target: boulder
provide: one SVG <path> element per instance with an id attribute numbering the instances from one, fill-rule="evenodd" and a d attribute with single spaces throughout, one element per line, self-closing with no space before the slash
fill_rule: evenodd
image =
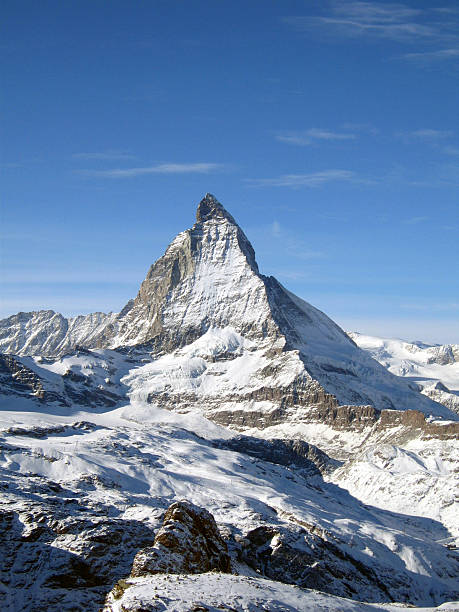
<path id="1" fill-rule="evenodd" d="M 188 574 L 196 574 L 208 572 L 214 570 L 227 573 L 231 573 L 231 565 L 226 543 L 221 536 L 213 516 L 206 510 L 187 501 L 183 500 L 174 503 L 168 508 L 165 514 L 162 526 L 157 533 L 152 547 L 140 550 L 135 557 L 131 575 L 135 577 L 161 573 Z"/>

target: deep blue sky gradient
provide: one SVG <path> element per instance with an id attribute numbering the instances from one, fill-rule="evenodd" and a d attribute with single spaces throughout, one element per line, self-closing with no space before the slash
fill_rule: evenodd
<path id="1" fill-rule="evenodd" d="M 458 118 L 459 8 L 456 2 L 407 2 L 219 1 L 43 1 L 5 0 L 2 40 L 2 316 L 49 307 L 69 315 L 100 310 L 118 310 L 135 294 L 150 264 L 159 257 L 175 234 L 192 225 L 198 200 L 208 191 L 214 193 L 238 221 L 254 245 L 262 273 L 275 275 L 284 285 L 331 316 L 344 328 L 381 335 L 441 342 L 459 342 L 459 167 Z"/>

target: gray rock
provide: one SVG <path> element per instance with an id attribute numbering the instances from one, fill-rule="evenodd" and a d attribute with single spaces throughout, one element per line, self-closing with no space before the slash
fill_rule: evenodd
<path id="1" fill-rule="evenodd" d="M 305 477 L 316 476 L 331 471 L 341 464 L 337 461 L 332 459 L 324 452 L 315 446 L 300 440 L 281 439 L 267 440 L 242 435 L 226 440 L 222 440 L 214 442 L 217 447 L 243 453 L 261 460 L 289 467 L 297 473 Z"/>

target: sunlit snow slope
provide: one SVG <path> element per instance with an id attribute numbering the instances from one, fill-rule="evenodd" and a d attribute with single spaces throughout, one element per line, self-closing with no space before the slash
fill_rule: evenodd
<path id="1" fill-rule="evenodd" d="M 455 344 L 443 345 L 430 345 L 420 342 L 408 342 L 398 339 L 391 339 L 375 337 L 353 332 L 347 333 L 357 344 L 391 372 L 414 382 L 419 386 L 423 394 L 444 405 L 454 412 L 459 413 L 459 345 Z"/>

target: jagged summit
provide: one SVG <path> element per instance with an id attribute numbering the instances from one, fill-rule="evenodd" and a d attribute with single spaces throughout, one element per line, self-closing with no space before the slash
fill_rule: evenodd
<path id="1" fill-rule="evenodd" d="M 235 220 L 215 197 L 215 196 L 207 192 L 204 197 L 199 203 L 196 215 L 196 219 L 197 223 L 202 223 L 214 219 L 226 219 L 233 224 L 237 225 Z"/>

